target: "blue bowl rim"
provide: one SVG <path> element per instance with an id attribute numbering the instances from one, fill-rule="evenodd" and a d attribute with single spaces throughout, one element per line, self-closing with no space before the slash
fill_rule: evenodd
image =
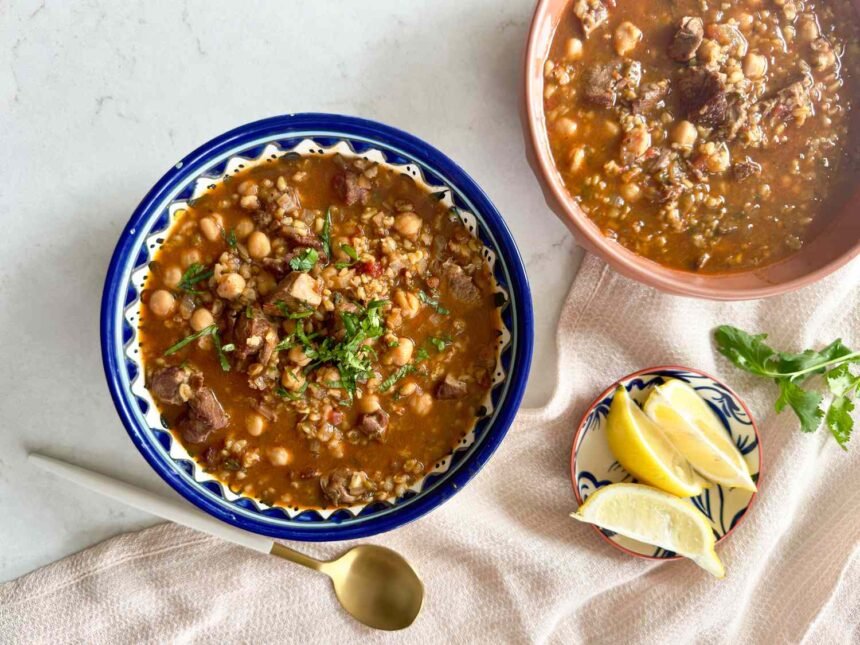
<path id="1" fill-rule="evenodd" d="M 144 197 L 123 229 L 109 264 L 102 296 L 100 319 L 101 352 L 107 383 L 116 409 L 134 445 L 159 476 L 183 497 L 208 514 L 239 528 L 276 538 L 306 541 L 331 541 L 367 537 L 402 526 L 426 514 L 457 493 L 486 464 L 509 430 L 523 397 L 532 360 L 534 325 L 532 297 L 523 261 L 509 229 L 498 210 L 480 187 L 461 167 L 439 150 L 414 136 L 391 126 L 362 118 L 326 113 L 297 113 L 266 118 L 234 128 L 204 143 L 173 166 L 161 177 Z M 138 251 L 142 236 L 137 227 L 150 217 L 155 206 L 180 182 L 198 173 L 221 154 L 267 137 L 273 139 L 288 137 L 291 132 L 313 132 L 312 137 L 362 137 L 391 148 L 438 173 L 469 198 L 495 236 L 509 271 L 518 324 L 516 345 L 508 392 L 494 424 L 487 429 L 485 438 L 472 456 L 434 490 L 395 512 L 351 526 L 332 524 L 330 528 L 307 530 L 292 526 L 278 526 L 235 515 L 227 508 L 209 500 L 181 477 L 172 461 L 164 460 L 149 444 L 133 420 L 131 406 L 135 405 L 133 394 L 122 387 L 118 372 L 125 369 L 121 339 L 122 309 L 115 306 L 124 291 L 123 268 L 129 255 Z"/>

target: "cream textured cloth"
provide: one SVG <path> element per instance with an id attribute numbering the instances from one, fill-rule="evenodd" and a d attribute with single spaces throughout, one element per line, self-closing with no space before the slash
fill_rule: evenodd
<path id="1" fill-rule="evenodd" d="M 621 278 L 594 257 L 587 257 L 563 309 L 558 332 L 559 388 L 543 411 L 523 410 L 498 452 L 475 480 L 447 504 L 413 524 L 368 541 L 390 546 L 410 560 L 425 580 L 427 595 L 423 611 L 411 629 L 391 635 L 362 627 L 338 608 L 326 577 L 169 524 L 123 535 L 0 587 L 0 643 L 276 642 L 543 643 L 844 643 L 860 641 L 860 434 L 847 454 L 824 432 L 802 436 L 791 414 L 774 415 L 775 385 L 742 373 L 714 353 L 709 335 L 715 324 L 730 323 L 751 331 L 769 331 L 774 346 L 796 350 L 823 345 L 840 336 L 850 345 L 860 345 L 860 261 L 815 286 L 780 298 L 748 303 L 714 303 L 668 296 Z M 760 496 L 744 523 L 719 549 L 729 574 L 719 582 L 687 561 L 657 563 L 628 557 L 600 540 L 590 528 L 567 517 L 575 507 L 569 476 L 569 457 L 575 424 L 592 398 L 616 378 L 638 368 L 667 363 L 688 364 L 719 375 L 744 396 L 760 425 L 764 454 Z M 322 558 L 344 550 L 347 544 L 304 544 L 297 547 Z"/>

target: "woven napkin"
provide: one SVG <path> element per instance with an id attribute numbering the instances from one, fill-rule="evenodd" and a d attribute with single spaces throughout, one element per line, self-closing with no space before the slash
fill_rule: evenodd
<path id="1" fill-rule="evenodd" d="M 227 642 L 268 643 L 414 642 L 427 643 L 639 643 L 843 643 L 860 641 L 860 444 L 844 453 L 825 432 L 803 436 L 789 413 L 773 413 L 774 384 L 743 374 L 714 353 L 710 339 L 712 327 L 726 322 L 751 331 L 769 331 L 774 346 L 797 349 L 821 346 L 841 336 L 848 345 L 860 345 L 860 262 L 855 262 L 815 286 L 767 301 L 739 303 L 705 302 L 662 294 L 620 277 L 595 258 L 587 256 L 567 298 L 558 327 L 558 388 L 547 408 L 523 411 L 493 459 L 462 492 L 430 515 L 396 531 L 367 541 L 395 548 L 412 562 L 426 583 L 426 605 L 414 625 L 401 633 L 382 633 L 361 626 L 339 609 L 326 577 L 170 524 L 114 538 L 0 587 L 0 642 L 54 643 Z M 686 561 L 657 562 L 631 558 L 606 544 L 590 528 L 567 517 L 575 507 L 569 475 L 569 456 L 576 423 L 591 399 L 614 379 L 639 368 L 668 363 L 686 364 L 716 374 L 746 398 L 762 432 L 763 466 L 759 497 L 741 527 L 718 549 L 729 574 L 720 582 Z M 298 544 L 314 557 L 332 557 L 350 544 Z"/>

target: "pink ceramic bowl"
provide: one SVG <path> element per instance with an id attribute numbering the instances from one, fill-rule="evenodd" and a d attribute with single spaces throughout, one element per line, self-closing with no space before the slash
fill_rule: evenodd
<path id="1" fill-rule="evenodd" d="M 699 274 L 668 268 L 636 254 L 604 236 L 596 225 L 587 217 L 567 191 L 553 161 L 546 132 L 543 105 L 543 67 L 556 29 L 569 0 L 539 0 L 530 29 L 525 56 L 525 106 L 524 115 L 528 158 L 541 183 L 548 205 L 570 229 L 579 244 L 604 259 L 621 274 L 670 293 L 719 300 L 741 300 L 761 298 L 788 292 L 810 284 L 833 272 L 860 253 L 860 188 L 856 191 L 827 227 L 798 253 L 774 264 L 748 271 L 726 274 Z"/>

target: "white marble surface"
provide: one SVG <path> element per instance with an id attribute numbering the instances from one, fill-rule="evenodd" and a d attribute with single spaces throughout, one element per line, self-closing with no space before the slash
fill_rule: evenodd
<path id="1" fill-rule="evenodd" d="M 98 308 L 105 270 L 116 239 L 133 208 L 155 180 L 185 153 L 222 131 L 265 116 L 298 111 L 330 111 L 373 118 L 411 131 L 447 152 L 476 178 L 504 214 L 526 260 L 536 303 L 536 359 L 524 404 L 537 407 L 549 397 L 553 383 L 555 321 L 579 256 L 568 233 L 546 207 L 524 157 L 518 109 L 522 49 L 533 0 L 328 0 L 324 2 L 243 0 L 114 2 L 107 0 L 0 0 L 0 354 L 4 367 L 0 375 L 0 581 L 10 579 L 111 536 L 151 524 L 156 520 L 34 471 L 25 461 L 27 450 L 42 450 L 173 495 L 138 455 L 118 421 L 106 389 L 99 355 Z"/>

